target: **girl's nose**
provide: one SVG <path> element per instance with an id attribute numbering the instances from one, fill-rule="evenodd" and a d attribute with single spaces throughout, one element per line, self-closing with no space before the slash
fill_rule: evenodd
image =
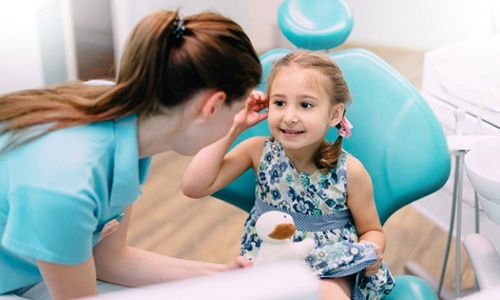
<path id="1" fill-rule="evenodd" d="M 298 122 L 298 118 L 296 112 L 296 110 L 292 108 L 288 108 L 286 111 L 284 118 L 284 121 L 287 123 L 296 123 Z"/>

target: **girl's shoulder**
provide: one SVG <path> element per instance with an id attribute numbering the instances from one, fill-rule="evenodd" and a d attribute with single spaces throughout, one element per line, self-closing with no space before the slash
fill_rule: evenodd
<path id="1" fill-rule="evenodd" d="M 359 180 L 362 179 L 363 181 L 370 177 L 366 169 L 360 160 L 354 156 L 350 154 L 347 156 L 346 165 L 348 179 L 350 178 L 355 180 Z"/>
<path id="2" fill-rule="evenodd" d="M 358 168 L 361 166 L 363 166 L 360 160 L 356 157 L 348 152 L 344 150 L 342 150 L 342 152 L 341 156 L 343 156 L 346 162 L 347 167 L 352 168 Z"/>
<path id="3" fill-rule="evenodd" d="M 341 148 L 341 151 L 339 156 L 339 160 L 343 161 L 344 163 L 348 163 L 347 162 L 349 158 L 349 157 L 353 157 L 352 154 L 351 154 L 343 148 Z"/>
<path id="4" fill-rule="evenodd" d="M 249 153 L 250 153 L 252 157 L 256 156 L 260 156 L 260 152 L 261 153 L 264 146 L 267 141 L 267 138 L 263 136 L 255 136 L 249 138 L 245 140 L 240 143 L 245 149 Z"/>
<path id="5" fill-rule="evenodd" d="M 267 142 L 267 138 L 263 136 L 253 136 L 255 137 L 251 137 L 244 140 L 239 143 L 238 147 L 246 149 L 245 150 L 245 151 L 249 151 L 252 153 L 259 153 L 263 150 L 262 149 Z"/>
<path id="6" fill-rule="evenodd" d="M 238 143 L 231 152 L 232 155 L 241 159 L 245 157 L 249 159 L 251 165 L 255 168 L 258 166 L 259 161 L 262 154 L 263 148 L 266 142 L 267 138 L 262 136 L 255 136 L 246 139 Z"/>

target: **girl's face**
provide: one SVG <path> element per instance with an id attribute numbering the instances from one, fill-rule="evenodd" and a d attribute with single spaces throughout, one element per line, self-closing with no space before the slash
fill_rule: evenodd
<path id="1" fill-rule="evenodd" d="M 317 70 L 293 66 L 284 68 L 277 73 L 270 88 L 269 97 L 269 110 L 268 121 L 271 133 L 279 142 L 283 145 L 284 149 L 293 150 L 308 149 L 314 153 L 322 143 L 329 127 L 334 126 L 340 122 L 344 108 L 344 104 L 338 104 L 332 105 L 325 86 L 328 82 L 327 78 Z"/>

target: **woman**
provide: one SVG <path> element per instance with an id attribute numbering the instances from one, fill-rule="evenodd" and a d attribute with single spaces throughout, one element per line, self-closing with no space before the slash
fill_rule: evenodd
<path id="1" fill-rule="evenodd" d="M 140 286 L 250 266 L 249 260 L 239 257 L 226 266 L 171 258 L 126 246 L 126 235 L 130 220 L 132 205 L 140 193 L 140 186 L 147 176 L 151 155 L 170 150 L 183 155 L 191 155 L 225 135 L 232 124 L 234 115 L 242 109 L 250 92 L 259 82 L 262 73 L 259 60 L 247 36 L 238 25 L 229 19 L 214 13 L 203 13 L 183 18 L 176 12 L 160 11 L 144 18 L 137 24 L 126 43 L 115 84 L 105 84 L 101 82 L 69 83 L 52 88 L 14 92 L 0 97 L 0 239 L 0 294 L 12 294 L 37 299 L 48 292 L 53 299 L 62 299 L 89 296 L 97 294 L 96 280 L 127 286 Z"/>

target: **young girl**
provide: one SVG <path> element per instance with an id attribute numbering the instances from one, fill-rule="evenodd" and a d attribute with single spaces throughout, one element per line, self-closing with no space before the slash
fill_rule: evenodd
<path id="1" fill-rule="evenodd" d="M 347 85 L 338 66 L 324 54 L 307 51 L 297 51 L 286 56 L 275 63 L 268 79 L 267 97 L 261 93 L 253 93 L 247 102 L 247 109 L 236 116 L 233 127 L 224 138 L 199 152 L 194 158 L 183 178 L 183 191 L 189 197 L 201 197 L 211 194 L 228 184 L 249 168 L 253 168 L 256 176 L 255 204 L 246 222 L 242 242 L 242 254 L 250 258 L 256 258 L 261 241 L 255 231 L 255 222 L 262 213 L 269 210 L 281 210 L 292 214 L 298 229 L 294 237 L 297 242 L 309 237 L 316 239 L 316 247 L 307 258 L 307 262 L 321 279 L 322 295 L 324 299 L 379 299 L 388 294 L 394 285 L 394 281 L 383 259 L 385 239 L 374 201 L 371 179 L 360 161 L 342 149 L 342 138 L 349 137 L 351 126 L 344 116 L 346 107 L 351 98 Z M 242 142 L 226 155 L 227 150 L 241 132 L 267 116 L 271 137 L 253 137 Z M 325 140 L 326 133 L 332 125 L 337 127 L 339 136 L 333 144 Z M 259 115 L 252 109 L 259 105 L 264 106 L 268 100 L 268 111 Z"/>
<path id="2" fill-rule="evenodd" d="M 203 13 L 183 18 L 177 12 L 161 11 L 144 18 L 136 25 L 125 47 L 115 84 L 70 83 L 51 88 L 22 91 L 0 96 L 0 293 L 35 298 L 51 297 L 55 299 L 77 298 L 97 294 L 96 280 L 127 286 L 139 286 L 213 273 L 252 265 L 246 258 L 238 257 L 227 266 L 216 264 L 188 261 L 163 256 L 126 246 L 126 237 L 131 215 L 132 204 L 140 194 L 140 187 L 147 175 L 151 155 L 170 150 L 185 155 L 191 155 L 224 136 L 231 127 L 234 115 L 241 110 L 252 89 L 259 83 L 262 71 L 258 57 L 247 36 L 236 23 L 217 14 Z"/>

